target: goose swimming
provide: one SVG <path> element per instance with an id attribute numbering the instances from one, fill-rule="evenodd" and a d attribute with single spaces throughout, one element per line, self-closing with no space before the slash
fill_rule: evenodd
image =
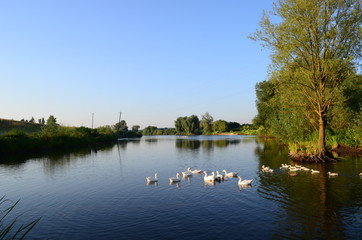
<path id="1" fill-rule="evenodd" d="M 209 175 L 208 177 L 207 172 L 204 172 L 205 176 L 204 177 L 204 181 L 215 181 L 215 177 L 213 175 Z"/>
<path id="2" fill-rule="evenodd" d="M 172 183 L 176 183 L 181 181 L 179 178 L 180 174 L 178 173 L 177 172 L 176 177 L 173 177 L 169 178 L 171 184 Z"/>
<path id="3" fill-rule="evenodd" d="M 147 182 L 150 183 L 158 182 L 157 174 L 156 172 L 154 177 L 146 177 Z"/>
<path id="4" fill-rule="evenodd" d="M 188 168 L 188 172 L 189 171 L 193 174 L 201 174 L 204 172 L 201 170 L 197 169 L 193 170 L 190 168 Z"/>
<path id="5" fill-rule="evenodd" d="M 224 172 L 226 177 L 237 177 L 237 173 L 235 172 L 230 172 L 228 173 L 225 169 L 221 171 Z"/>
<path id="6" fill-rule="evenodd" d="M 331 176 L 338 176 L 338 173 L 334 173 L 328 172 L 328 175 Z"/>
<path id="7" fill-rule="evenodd" d="M 187 171 L 182 172 L 183 177 L 189 177 L 193 175 L 191 171 L 190 172 L 191 168 L 188 168 Z"/>
<path id="8" fill-rule="evenodd" d="M 254 179 L 246 180 L 242 180 L 242 179 L 239 175 L 238 179 L 239 177 L 238 185 L 242 185 L 243 186 L 247 185 L 251 185 L 251 183 L 253 180 Z"/>

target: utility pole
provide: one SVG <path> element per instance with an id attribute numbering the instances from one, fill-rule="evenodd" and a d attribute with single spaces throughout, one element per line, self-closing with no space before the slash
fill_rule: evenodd
<path id="1" fill-rule="evenodd" d="M 121 113 L 120 111 L 119 120 L 119 127 L 120 125 L 121 117 Z"/>
<path id="2" fill-rule="evenodd" d="M 94 117 L 94 113 L 92 113 L 92 128 L 93 130 L 93 125 Z"/>

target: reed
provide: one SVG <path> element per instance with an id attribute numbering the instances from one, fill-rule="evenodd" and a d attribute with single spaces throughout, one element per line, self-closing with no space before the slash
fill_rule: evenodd
<path id="1" fill-rule="evenodd" d="M 14 204 L 4 196 L 0 198 L 0 208 L 5 207 L 4 210 L 0 210 L 0 240 L 7 239 L 17 239 L 21 240 L 25 238 L 27 234 L 31 231 L 40 220 L 40 218 L 38 218 L 28 223 L 22 224 L 24 223 L 19 223 L 19 217 L 11 218 L 10 214 L 14 209 L 19 202 L 21 200 L 17 200 Z M 8 207 L 4 206 L 9 202 L 11 202 L 10 206 Z"/>

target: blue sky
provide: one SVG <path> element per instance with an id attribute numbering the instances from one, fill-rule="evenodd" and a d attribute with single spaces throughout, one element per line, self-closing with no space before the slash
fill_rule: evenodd
<path id="1" fill-rule="evenodd" d="M 242 123 L 250 123 L 256 113 L 255 100 L 255 84 L 266 79 L 269 60 L 269 52 L 246 37 L 257 30 L 263 10 L 271 10 L 272 1 L 266 0 L 253 1 L 235 0 L 122 0 L 116 1 L 64 0 L 50 1 L 46 0 L 16 1 L 5 0 L 0 2 L 0 67 L 1 95 L 0 118 L 15 119 L 46 118 L 50 115 L 54 115 L 60 123 L 66 126 L 84 126 L 91 127 L 92 113 L 94 113 L 94 126 L 114 125 L 118 120 L 120 110 L 128 126 L 139 125 L 143 128 L 150 125 L 160 127 L 173 127 L 176 117 L 195 114 L 200 117 L 207 112 L 216 120 L 220 119 Z"/>

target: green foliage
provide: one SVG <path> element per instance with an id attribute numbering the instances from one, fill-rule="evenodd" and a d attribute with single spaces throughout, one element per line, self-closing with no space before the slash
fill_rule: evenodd
<path id="1" fill-rule="evenodd" d="M 20 121 L 10 120 L 0 119 L 0 135 L 10 131 L 14 129 L 17 130 L 27 133 L 32 133 L 40 131 L 41 125 L 39 124 L 33 123 L 29 123 L 24 121 Z"/>
<path id="2" fill-rule="evenodd" d="M 201 130 L 203 134 L 207 135 L 212 133 L 212 130 L 213 118 L 207 111 L 204 116 L 203 114 L 200 123 L 200 130 Z"/>
<path id="3" fill-rule="evenodd" d="M 244 124 L 241 128 L 240 130 L 240 134 L 245 135 L 257 135 L 258 133 L 258 129 L 254 129 L 256 128 L 252 125 L 248 124 Z"/>
<path id="4" fill-rule="evenodd" d="M 118 132 L 127 132 L 128 130 L 128 128 L 127 124 L 125 120 L 121 120 L 120 122 L 115 124 L 114 127 L 115 131 Z"/>
<path id="5" fill-rule="evenodd" d="M 227 122 L 224 120 L 218 120 L 213 123 L 213 131 L 216 133 L 220 133 L 229 131 Z"/>
<path id="6" fill-rule="evenodd" d="M 111 126 L 100 126 L 102 127 L 98 127 L 97 130 L 99 134 L 107 135 L 111 135 L 115 133 L 114 132 Z"/>
<path id="7" fill-rule="evenodd" d="M 326 138 L 329 148 L 344 142 L 351 146 L 359 146 L 360 132 L 357 121 L 360 111 L 362 94 L 361 83 L 361 76 L 356 74 L 356 67 L 360 58 L 362 50 L 361 38 L 362 10 L 360 1 L 348 0 L 344 1 L 334 0 L 319 1 L 315 0 L 304 1 L 294 0 L 279 0 L 275 5 L 274 10 L 270 13 L 265 13 L 261 21 L 261 28 L 250 38 L 260 41 L 264 47 L 269 47 L 272 51 L 273 68 L 269 80 L 257 84 L 256 89 L 258 114 L 254 120 L 255 126 L 262 127 L 259 132 L 269 133 L 288 143 L 292 151 L 303 151 L 307 153 L 317 153 L 322 157 L 325 152 Z M 272 22 L 272 17 L 279 17 L 278 21 Z"/>
<path id="8" fill-rule="evenodd" d="M 183 134 L 188 135 L 192 135 L 199 134 L 200 132 L 200 122 L 197 116 L 196 115 L 192 115 L 188 117 L 180 117 L 176 119 L 175 124 L 176 133 L 181 135 Z"/>
<path id="9" fill-rule="evenodd" d="M 39 126 L 38 131 L 30 134 L 20 130 L 22 128 L 13 129 L 0 136 L 0 152 L 31 151 L 35 152 L 39 151 L 63 148 L 69 148 L 77 146 L 81 146 L 98 143 L 115 141 L 119 138 L 126 138 L 143 137 L 140 132 L 130 131 L 129 132 L 125 121 L 121 121 L 121 124 L 115 127 L 108 126 L 100 127 L 96 129 L 93 129 L 85 127 L 64 127 L 57 124 L 55 117 L 51 115 L 48 119 L 46 125 L 40 127 L 38 124 L 31 124 Z M 31 123 L 20 123 L 23 124 L 29 124 Z"/>
<path id="10" fill-rule="evenodd" d="M 227 122 L 227 129 L 230 131 L 239 131 L 241 127 L 241 124 L 240 124 L 236 122 Z"/>
<path id="11" fill-rule="evenodd" d="M 146 136 L 155 135 L 174 135 L 176 134 L 176 130 L 172 128 L 162 128 L 160 129 L 154 126 L 149 126 L 142 130 L 142 135 L 148 135 Z"/>
<path id="12" fill-rule="evenodd" d="M 132 131 L 137 132 L 139 131 L 140 126 L 139 125 L 135 125 L 133 126 L 132 127 Z"/>

